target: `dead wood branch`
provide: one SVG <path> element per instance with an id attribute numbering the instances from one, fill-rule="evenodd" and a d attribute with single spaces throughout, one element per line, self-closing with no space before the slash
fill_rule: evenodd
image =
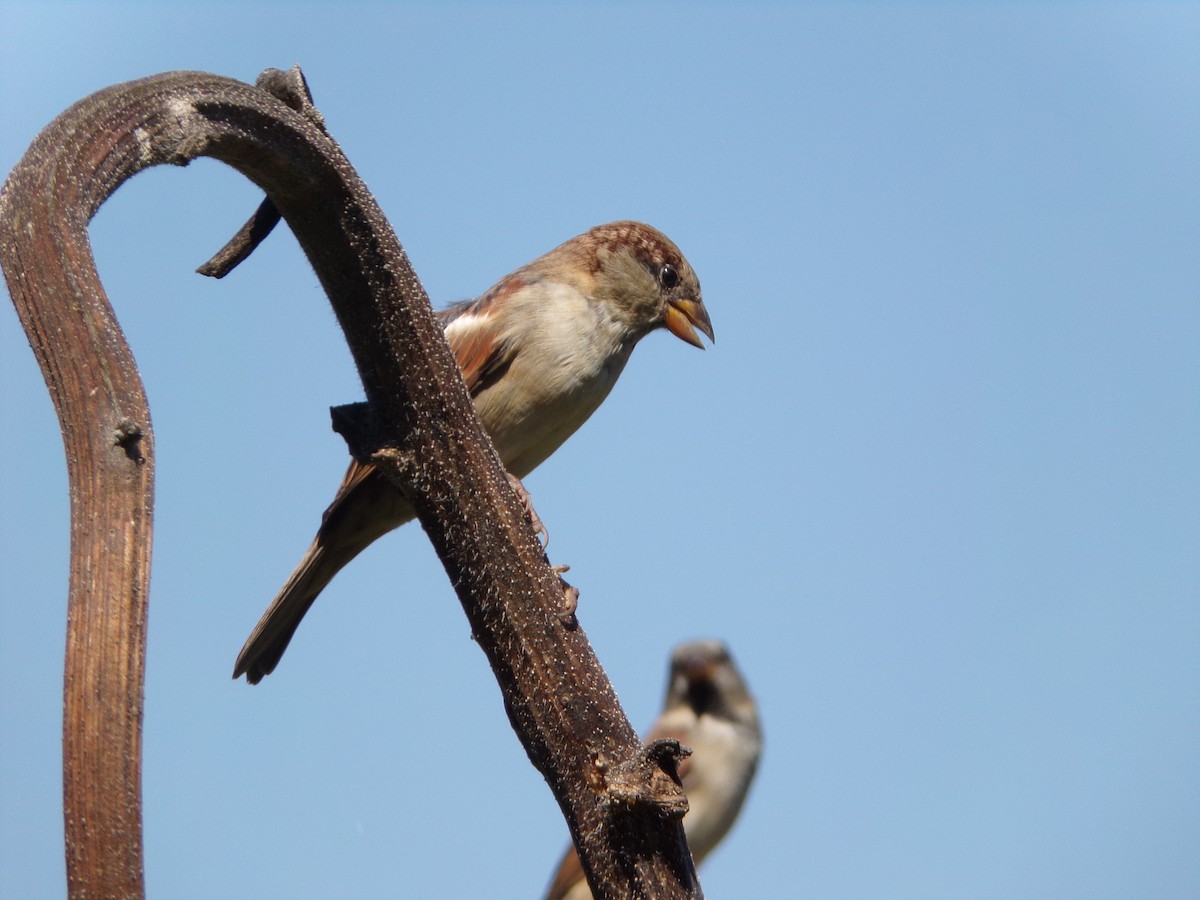
<path id="1" fill-rule="evenodd" d="M 351 451 L 373 461 L 410 495 L 499 682 L 510 719 L 533 764 L 545 775 L 567 819 L 597 898 L 700 896 L 679 820 L 684 803 L 675 778 L 675 752 L 643 751 L 581 629 L 563 625 L 561 588 L 481 427 L 417 276 L 372 197 L 311 110 L 296 111 L 263 89 L 204 73 L 170 73 L 105 89 L 73 106 L 43 131 L 0 191 L 0 258 L 12 297 L 43 371 L 63 429 L 70 483 L 72 540 L 64 712 L 64 800 L 69 888 L 73 897 L 143 896 L 140 782 L 140 740 L 153 492 L 153 438 L 145 395 L 131 355 L 96 273 L 86 226 L 105 199 L 135 172 L 160 163 L 183 165 L 202 154 L 227 162 L 259 185 L 296 235 L 334 306 L 360 372 L 368 403 Z M 298 70 L 268 76 L 300 81 Z"/>

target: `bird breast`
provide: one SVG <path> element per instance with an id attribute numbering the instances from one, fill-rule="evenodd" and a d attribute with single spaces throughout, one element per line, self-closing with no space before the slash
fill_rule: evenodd
<path id="1" fill-rule="evenodd" d="M 505 339 L 520 349 L 513 357 L 505 377 L 493 381 L 476 396 L 475 405 L 507 469 L 518 477 L 524 477 L 558 448 L 604 401 L 626 364 L 634 343 L 627 334 L 628 329 L 605 313 L 605 309 L 574 288 L 557 282 L 540 282 L 539 290 L 526 292 L 514 314 Z"/>

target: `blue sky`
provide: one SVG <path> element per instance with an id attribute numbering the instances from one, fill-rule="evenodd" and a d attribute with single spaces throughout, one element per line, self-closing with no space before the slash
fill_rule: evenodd
<path id="1" fill-rule="evenodd" d="M 8 171 L 40 128 L 73 101 L 112 83 L 171 69 L 201 69 L 251 81 L 263 67 L 302 64 L 330 130 L 378 198 L 437 303 L 475 295 L 511 269 L 599 221 L 639 217 L 672 235 L 700 274 L 718 343 L 702 354 L 662 334 L 644 340 L 606 406 L 527 483 L 581 594 L 580 618 L 636 727 L 657 713 L 670 648 L 697 635 L 726 639 L 760 700 L 768 746 L 741 823 L 701 873 L 711 898 L 1193 898 L 1200 895 L 1200 62 L 1197 4 L 474 4 L 21 4 L 0 2 L 0 170 Z M 327 407 L 361 398 L 353 367 L 317 281 L 285 229 L 223 283 L 191 274 L 259 201 L 238 173 L 208 160 L 138 176 L 101 210 L 91 230 L 100 270 L 149 386 L 159 458 L 145 731 L 146 879 L 154 897 L 537 897 L 567 837 L 554 802 L 509 729 L 495 685 L 435 557 L 415 526 L 380 542 L 340 575 L 311 613 L 278 671 L 255 689 L 229 679 L 236 650 L 309 540 L 345 466 L 345 446 L 328 428 Z M 67 491 L 56 420 L 24 337 L 7 302 L 0 310 L 0 740 L 0 896 L 62 896 L 59 715 L 67 553 Z"/>

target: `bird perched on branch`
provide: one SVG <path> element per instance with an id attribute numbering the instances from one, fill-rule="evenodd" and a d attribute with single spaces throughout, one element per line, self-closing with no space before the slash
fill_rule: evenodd
<path id="1" fill-rule="evenodd" d="M 552 453 L 594 412 L 611 390 L 639 339 L 661 327 L 694 346 L 703 347 L 697 329 L 712 341 L 714 334 L 696 275 L 677 247 L 662 233 L 643 223 L 624 221 L 598 226 L 576 237 L 502 279 L 479 298 L 450 307 L 438 315 L 481 420 L 509 474 L 522 479 Z M 237 660 L 234 675 L 255 683 L 274 670 L 305 613 L 336 573 L 376 539 L 416 516 L 402 492 L 373 466 L 353 460 L 311 546 L 252 631 Z"/>
<path id="2" fill-rule="evenodd" d="M 673 651 L 663 711 L 647 737 L 646 742 L 672 737 L 693 750 L 680 764 L 679 771 L 689 808 L 682 822 L 694 862 L 698 865 L 729 832 L 744 803 L 761 754 L 762 736 L 755 702 L 725 645 L 712 639 L 683 644 Z M 546 895 L 546 900 L 592 900 L 576 850 L 572 847 L 567 850 Z"/>

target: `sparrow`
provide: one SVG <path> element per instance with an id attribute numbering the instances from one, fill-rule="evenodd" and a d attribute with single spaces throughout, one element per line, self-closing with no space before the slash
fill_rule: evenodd
<path id="1" fill-rule="evenodd" d="M 667 688 L 662 712 L 645 741 L 674 738 L 693 752 L 680 763 L 679 772 L 689 806 L 682 823 L 694 861 L 698 866 L 730 830 L 743 805 L 760 759 L 762 739 L 756 704 L 726 646 L 717 640 L 701 640 L 680 645 L 672 652 Z M 568 847 L 547 892 L 545 900 L 592 900 L 575 847 Z"/>
<path id="2" fill-rule="evenodd" d="M 478 298 L 456 304 L 437 314 L 481 420 L 510 476 L 523 479 L 585 422 L 610 392 L 639 339 L 662 327 L 689 344 L 703 348 L 697 329 L 713 341 L 715 337 L 696 274 L 675 244 L 655 228 L 639 222 L 621 221 L 594 227 L 503 278 Z M 401 491 L 369 463 L 351 463 L 311 545 L 251 633 L 237 659 L 233 676 L 255 684 L 274 670 L 307 610 L 338 571 L 380 536 L 412 520 L 416 513 Z"/>

